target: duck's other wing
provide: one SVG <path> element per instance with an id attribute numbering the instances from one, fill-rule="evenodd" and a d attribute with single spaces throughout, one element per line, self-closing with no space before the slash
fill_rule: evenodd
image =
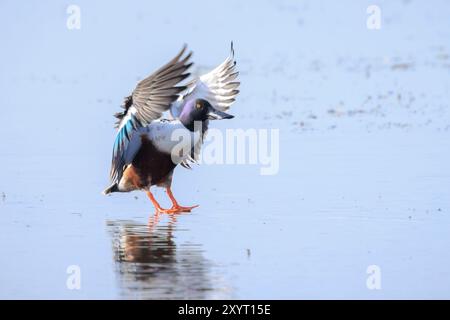
<path id="1" fill-rule="evenodd" d="M 177 100 L 172 105 L 170 109 L 172 117 L 177 118 L 181 112 L 185 102 L 191 99 L 205 99 L 215 108 L 222 111 L 228 110 L 235 100 L 235 99 L 239 92 L 240 83 L 237 79 L 239 73 L 236 68 L 236 62 L 234 56 L 233 42 L 231 46 L 230 54 L 224 62 L 211 71 L 195 79 L 187 84 L 187 90 L 181 94 Z"/>

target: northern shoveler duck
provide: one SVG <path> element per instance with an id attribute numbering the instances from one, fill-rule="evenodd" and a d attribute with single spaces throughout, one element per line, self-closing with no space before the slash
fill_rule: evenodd
<path id="1" fill-rule="evenodd" d="M 197 161 L 203 139 L 209 124 L 209 120 L 230 119 L 234 117 L 226 112 L 235 100 L 240 83 L 236 79 L 238 74 L 234 57 L 233 43 L 231 43 L 231 53 L 223 63 L 208 73 L 193 79 L 185 85 L 178 84 L 190 76 L 187 71 L 192 65 L 190 61 L 193 52 L 186 53 L 186 44 L 172 60 L 149 76 L 138 83 L 132 94 L 124 99 L 123 112 L 116 113 L 118 131 L 113 147 L 112 161 L 110 175 L 111 185 L 102 193 L 107 194 L 114 192 L 129 192 L 135 190 L 144 190 L 158 212 L 168 213 L 187 212 L 198 206 L 185 207 L 178 204 L 171 190 L 173 172 L 178 163 L 187 168 Z M 150 187 L 154 185 L 165 188 L 173 206 L 169 209 L 163 209 L 150 191 Z M 180 149 L 180 140 L 171 138 L 175 130 L 188 138 L 183 140 Z M 171 116 L 168 120 L 162 118 L 165 111 L 170 111 Z"/>

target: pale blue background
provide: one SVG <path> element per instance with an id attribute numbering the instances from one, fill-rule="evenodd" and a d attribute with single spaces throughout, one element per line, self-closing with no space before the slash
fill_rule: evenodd
<path id="1" fill-rule="evenodd" d="M 382 29 L 375 31 L 366 29 L 366 9 L 373 1 L 121 1 L 0 1 L 0 138 L 0 213 L 0 298 L 76 299 L 81 298 L 340 298 L 376 299 L 381 298 L 450 298 L 450 205 L 449 74 L 450 3 L 446 1 L 377 1 L 382 13 Z M 131 223 L 146 237 L 154 236 L 145 226 L 154 209 L 142 193 L 103 196 L 99 193 L 107 185 L 111 150 L 114 135 L 112 115 L 137 81 L 171 58 L 185 42 L 195 53 L 196 71 L 213 67 L 227 56 L 230 41 L 234 39 L 242 91 L 231 111 L 237 118 L 216 125 L 220 128 L 280 128 L 280 174 L 260 177 L 258 166 L 200 166 L 191 171 L 176 169 L 173 190 L 183 204 L 201 204 L 193 213 L 178 218 L 169 237 L 167 216 L 160 223 L 163 245 L 172 262 L 145 280 L 118 271 L 126 264 L 114 262 L 114 245 Z M 71 291 L 66 288 L 66 267 L 73 264 L 82 267 L 82 291 Z M 366 266 L 379 265 L 382 272 L 382 289 L 374 292 L 366 288 Z M 66 7 L 72 3 L 81 6 L 81 30 L 66 29 Z M 158 199 L 165 199 L 164 192 L 157 192 Z"/>

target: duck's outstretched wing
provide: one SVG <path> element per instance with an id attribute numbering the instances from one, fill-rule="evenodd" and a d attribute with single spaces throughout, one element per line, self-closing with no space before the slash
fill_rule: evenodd
<path id="1" fill-rule="evenodd" d="M 215 108 L 222 111 L 228 110 L 235 100 L 239 92 L 240 83 L 237 79 L 239 73 L 236 67 L 236 61 L 234 55 L 233 41 L 231 47 L 230 54 L 224 62 L 211 71 L 188 83 L 186 91 L 173 103 L 170 109 L 171 114 L 175 119 L 179 116 L 186 101 L 193 99 L 205 99 Z M 188 169 L 190 165 L 197 162 L 201 149 L 202 144 L 207 132 L 203 130 L 201 139 L 192 147 L 191 154 L 180 164 Z"/>
<path id="2" fill-rule="evenodd" d="M 224 62 L 211 71 L 195 79 L 187 84 L 187 88 L 172 105 L 170 109 L 172 117 L 176 118 L 180 115 L 185 102 L 191 99 L 205 99 L 215 108 L 222 111 L 228 110 L 235 100 L 235 99 L 239 92 L 240 83 L 237 79 L 239 73 L 236 69 L 236 62 L 234 56 L 233 42 L 231 46 L 230 54 Z"/>
<path id="3" fill-rule="evenodd" d="M 188 88 L 185 86 L 176 86 L 182 81 L 190 75 L 187 71 L 192 64 L 188 62 L 193 52 L 186 54 L 186 44 L 179 53 L 170 61 L 165 65 L 146 78 L 139 82 L 131 95 L 125 98 L 123 107 L 124 111 L 114 115 L 120 120 L 116 124 L 118 131 L 114 144 L 113 149 L 110 177 L 112 184 L 118 183 L 122 176 L 124 167 L 130 163 L 139 149 L 140 139 L 133 139 L 133 133 L 141 128 L 146 126 L 152 121 L 160 118 L 163 112 L 167 111 L 172 103 L 178 98 L 178 94 Z"/>

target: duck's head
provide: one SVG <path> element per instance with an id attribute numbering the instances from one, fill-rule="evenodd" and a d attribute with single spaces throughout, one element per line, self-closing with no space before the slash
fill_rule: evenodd
<path id="1" fill-rule="evenodd" d="M 234 116 L 219 110 L 215 109 L 207 100 L 201 99 L 194 99 L 187 102 L 184 106 L 179 118 L 185 127 L 192 131 L 194 130 L 194 124 L 197 120 L 203 122 L 209 120 L 213 120 L 230 119 L 234 117 Z"/>

